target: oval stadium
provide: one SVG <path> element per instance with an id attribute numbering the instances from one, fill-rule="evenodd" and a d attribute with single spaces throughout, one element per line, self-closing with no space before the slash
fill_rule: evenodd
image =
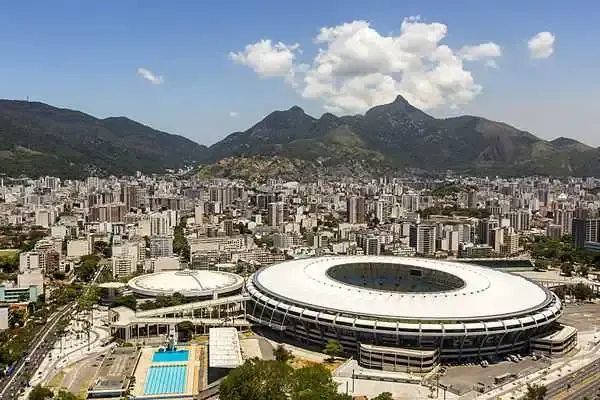
<path id="1" fill-rule="evenodd" d="M 243 278 L 236 274 L 218 271 L 200 270 L 179 270 L 175 271 L 166 271 L 143 275 L 131 279 L 128 283 L 129 287 L 136 295 L 144 297 L 168 296 L 178 293 L 186 297 L 201 298 L 210 298 L 216 295 L 221 296 L 233 293 L 238 292 L 243 285 Z"/>
<path id="2" fill-rule="evenodd" d="M 246 310 L 247 318 L 253 322 L 303 344 L 322 347 L 331 339 L 338 340 L 347 352 L 355 355 L 362 366 L 392 370 L 429 370 L 439 363 L 469 362 L 487 359 L 495 361 L 508 355 L 536 351 L 545 354 L 562 354 L 575 346 L 577 334 L 573 328 L 561 326 L 557 321 L 562 313 L 562 302 L 549 290 L 525 278 L 489 268 L 465 263 L 414 258 L 383 256 L 345 256 L 314 258 L 288 261 L 266 267 L 254 274 L 245 285 L 249 298 Z"/>

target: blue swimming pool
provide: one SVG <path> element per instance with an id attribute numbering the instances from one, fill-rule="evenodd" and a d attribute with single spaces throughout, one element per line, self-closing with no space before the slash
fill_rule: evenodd
<path id="1" fill-rule="evenodd" d="M 162 366 L 151 366 L 148 372 L 144 388 L 144 394 L 147 395 L 183 393 L 185 389 L 186 377 L 186 366 L 180 365 L 164 365 Z"/>
<path id="2" fill-rule="evenodd" d="M 189 357 L 189 350 L 178 350 L 176 351 L 156 351 L 153 356 L 152 362 L 183 362 L 188 361 Z"/>

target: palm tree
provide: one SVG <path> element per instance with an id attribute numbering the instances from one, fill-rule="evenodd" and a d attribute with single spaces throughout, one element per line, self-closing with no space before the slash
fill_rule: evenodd
<path id="1" fill-rule="evenodd" d="M 537 384 L 528 384 L 527 387 L 527 391 L 524 397 L 522 398 L 525 400 L 544 400 L 546 396 L 547 392 L 547 388 L 545 386 Z"/>

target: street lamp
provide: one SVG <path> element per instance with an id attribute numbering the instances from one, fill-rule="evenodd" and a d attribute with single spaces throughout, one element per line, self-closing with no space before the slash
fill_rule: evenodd
<path id="1" fill-rule="evenodd" d="M 443 390 L 443 400 L 446 400 L 446 392 L 448 388 L 448 386 L 444 384 L 439 384 L 439 385 Z"/>

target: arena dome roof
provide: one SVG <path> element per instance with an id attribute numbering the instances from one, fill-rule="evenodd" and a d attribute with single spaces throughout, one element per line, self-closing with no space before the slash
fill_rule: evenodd
<path id="1" fill-rule="evenodd" d="M 510 318 L 536 312 L 552 302 L 553 296 L 548 290 L 523 277 L 488 268 L 465 263 L 414 258 L 385 256 L 346 256 L 342 257 L 325 257 L 288 261 L 266 267 L 255 274 L 247 286 L 250 292 L 257 290 L 272 301 L 279 301 L 289 305 L 337 314 L 375 316 L 383 318 L 425 320 L 486 320 L 500 317 Z"/>
<path id="2" fill-rule="evenodd" d="M 175 271 L 166 271 L 149 274 L 133 278 L 127 284 L 135 293 L 146 296 L 172 295 L 175 293 L 179 293 L 187 297 L 206 297 L 215 294 L 229 293 L 240 289 L 243 284 L 243 278 L 235 274 L 220 271 L 198 270 L 179 270 Z"/>

